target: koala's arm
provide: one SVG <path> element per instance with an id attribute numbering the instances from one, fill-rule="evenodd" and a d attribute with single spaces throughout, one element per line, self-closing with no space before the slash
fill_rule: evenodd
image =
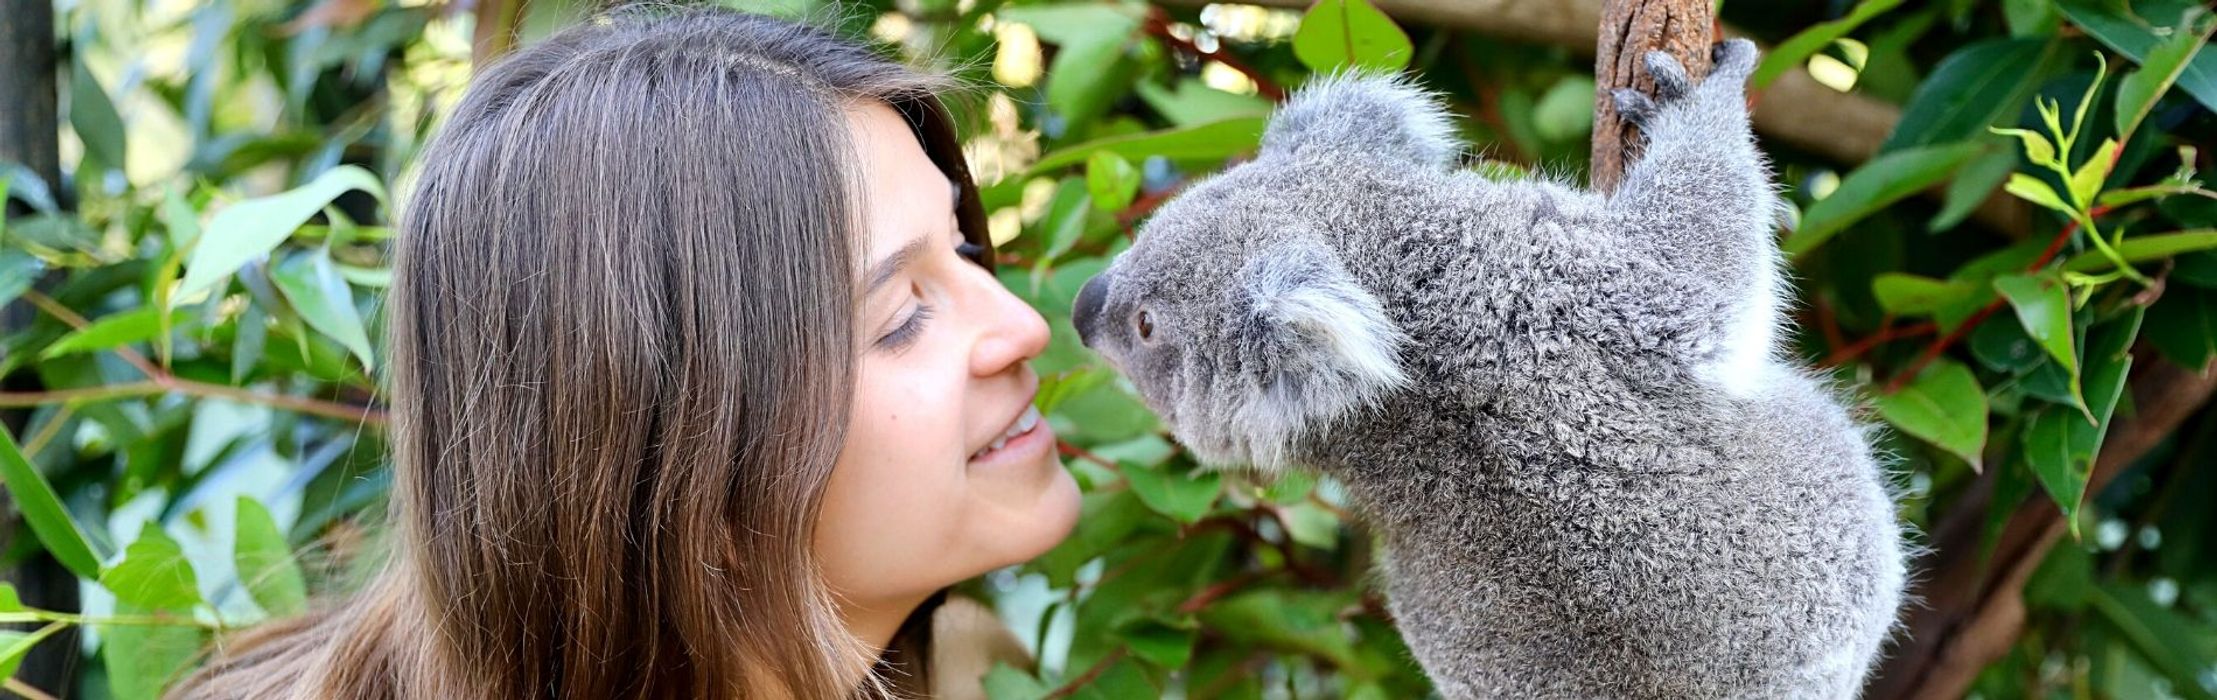
<path id="1" fill-rule="evenodd" d="M 1648 257 L 1711 298 L 1693 300 L 1704 307 L 1725 309 L 1707 326 L 1708 345 L 1728 375 L 1738 375 L 1769 356 L 1782 293 L 1774 231 L 1784 203 L 1775 193 L 1764 157 L 1756 147 L 1750 126 L 1744 86 L 1756 63 L 1756 47 L 1746 40 L 1730 40 L 1714 47 L 1714 70 L 1697 85 L 1677 60 L 1662 51 L 1648 54 L 1646 64 L 1658 87 L 1655 99 L 1631 90 L 1618 90 L 1613 96 L 1620 111 L 1641 127 L 1647 140 L 1643 155 L 1630 169 L 1608 205 L 1618 236 L 1630 253 Z"/>

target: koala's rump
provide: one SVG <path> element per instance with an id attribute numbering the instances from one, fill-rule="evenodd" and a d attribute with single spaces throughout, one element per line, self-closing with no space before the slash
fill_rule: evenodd
<path id="1" fill-rule="evenodd" d="M 1822 400 L 1768 395 L 1739 406 L 1737 419 L 1687 427 L 1689 444 L 1735 446 L 1687 450 L 1700 462 L 1668 464 L 1644 473 L 1589 469 L 1575 462 L 1517 464 L 1494 472 L 1507 478 L 1462 492 L 1462 506 L 1429 521 L 1398 523 L 1401 528 L 1444 528 L 1437 532 L 1389 533 L 1385 565 L 1389 600 L 1410 644 L 1448 697 L 1833 697 L 1850 693 L 1889 623 L 1900 589 L 1898 533 L 1874 464 L 1837 408 Z"/>

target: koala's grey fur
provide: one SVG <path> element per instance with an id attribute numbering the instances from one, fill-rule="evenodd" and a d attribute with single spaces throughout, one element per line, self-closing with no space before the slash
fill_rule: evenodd
<path id="1" fill-rule="evenodd" d="M 1164 206 L 1122 255 L 1082 293 L 1075 319 L 1086 341 L 1125 374 L 1183 443 L 1209 464 L 1302 465 L 1338 477 L 1387 548 L 1381 565 L 1391 609 L 1416 656 L 1446 698 L 1853 698 L 1894 621 L 1905 583 L 1903 536 L 1867 436 L 1823 382 L 1783 361 L 1773 349 L 1785 289 L 1773 233 L 1780 206 L 1748 124 L 1742 87 L 1756 60 L 1751 43 L 1721 44 L 1712 76 L 1696 86 L 1667 54 L 1647 57 L 1660 96 L 1618 95 L 1648 136 L 1644 154 L 1612 197 L 1541 181 L 1499 182 L 1454 167 L 1460 153 L 1447 118 L 1426 93 L 1390 77 L 1329 78 L 1299 93 L 1270 123 L 1259 156 L 1193 186 Z"/>

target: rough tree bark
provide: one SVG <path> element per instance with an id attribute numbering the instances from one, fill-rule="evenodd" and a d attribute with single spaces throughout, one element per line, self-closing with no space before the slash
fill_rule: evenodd
<path id="1" fill-rule="evenodd" d="M 48 185 L 62 207 L 74 205 L 67 188 L 60 185 L 57 61 L 51 0 L 0 0 L 0 162 L 20 165 Z M 76 578 L 42 551 L 0 575 L 0 579 L 15 585 L 22 602 L 42 608 L 72 612 L 79 608 Z M 32 650 L 18 669 L 16 680 L 64 698 L 72 688 L 77 657 L 77 634 L 71 630 L 53 636 Z M 34 310 L 18 302 L 0 310 L 0 334 L 11 334 L 31 322 Z M 12 498 L 0 506 L 0 543 L 31 535 L 14 512 Z M 18 435 L 31 416 L 29 410 L 0 410 L 0 425 Z M 37 390 L 37 378 L 24 373 L 4 388 L 11 390 Z M 0 203 L 8 216 L 26 212 L 11 201 Z M 51 286 L 53 279 L 41 280 L 41 287 Z"/>
<path id="2" fill-rule="evenodd" d="M 1870 160 L 1898 121 L 1900 113 L 1896 106 L 1854 93 L 1842 93 L 1817 83 L 1805 70 L 1794 67 L 1754 95 L 1753 127 L 1762 136 L 1850 166 Z M 1374 5 L 1401 21 L 1470 31 L 1499 38 L 1560 46 L 1582 53 L 1596 47 L 1604 0 L 1371 0 Z M 1971 218 L 1989 229 L 2013 237 L 2022 237 L 2029 228 L 2029 209 L 1998 191 L 1977 209 Z M 1246 0 L 1255 4 L 1288 9 L 1306 9 L 1314 0 Z M 1201 7 L 1212 0 L 1154 0 L 1163 5 Z M 1945 188 L 1933 188 L 1927 193 L 1937 199 Z M 1722 28 L 1724 35 L 1734 35 L 1730 27 Z"/>
<path id="3" fill-rule="evenodd" d="M 1613 193 L 1628 163 L 1635 161 L 1643 145 L 1637 127 L 1621 119 L 1614 107 L 1612 92 L 1619 88 L 1632 88 L 1653 96 L 1655 86 L 1642 61 L 1646 54 L 1659 49 L 1677 57 L 1696 80 L 1707 75 L 1711 65 L 1710 48 L 1715 42 L 1715 17 L 1708 0 L 1608 0 L 1603 6 L 1599 26 L 1595 68 L 1596 96 L 1592 135 L 1590 181 L 1593 189 Z"/>

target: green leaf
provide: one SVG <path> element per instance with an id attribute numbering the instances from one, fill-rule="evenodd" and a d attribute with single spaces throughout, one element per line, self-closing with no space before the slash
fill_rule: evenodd
<path id="1" fill-rule="evenodd" d="M 2045 135 L 2029 129 L 1993 127 L 1988 130 L 1993 134 L 2015 137 L 2020 141 L 2023 154 L 2027 161 L 2035 165 L 2048 166 L 2058 164 L 2056 147 Z"/>
<path id="2" fill-rule="evenodd" d="M 1096 152 L 1109 151 L 1130 160 L 1141 160 L 1154 154 L 1186 163 L 1219 161 L 1254 149 L 1259 143 L 1266 121 L 1259 117 L 1242 117 L 1187 127 L 1107 138 L 1078 144 L 1044 155 L 1028 172 L 1036 175 L 1083 162 Z"/>
<path id="3" fill-rule="evenodd" d="M 1119 464 L 1119 471 L 1126 477 L 1134 493 L 1150 508 L 1159 513 L 1188 524 L 1198 522 L 1208 511 L 1220 493 L 1221 474 L 1214 471 L 1198 471 L 1185 474 L 1175 474 L 1130 464 Z"/>
<path id="4" fill-rule="evenodd" d="M 1141 26 L 1142 16 L 1116 4 L 1072 4 L 1059 6 L 1031 6 L 1007 8 L 996 15 L 999 19 L 1030 25 L 1042 39 L 1060 46 L 1048 68 L 1045 95 L 1048 106 L 1072 125 L 1090 124 L 1100 117 L 1114 97 L 1125 89 L 1133 75 L 1126 51 Z"/>
<path id="5" fill-rule="evenodd" d="M 252 372 L 259 362 L 266 347 L 267 327 L 267 314 L 258 307 L 250 304 L 235 321 L 231 361 L 231 381 L 235 384 L 242 383 Z"/>
<path id="6" fill-rule="evenodd" d="M 2114 247 L 2119 256 L 2129 263 L 2154 261 L 2196 251 L 2217 249 L 2217 229 L 2200 229 L 2126 238 Z M 2098 251 L 2088 251 L 2074 256 L 2065 262 L 2063 269 L 2074 272 L 2096 273 L 2114 268 L 2114 262 Z"/>
<path id="7" fill-rule="evenodd" d="M 1161 689 L 1157 688 L 1136 663 L 1126 659 L 1114 663 L 1071 696 L 1075 700 L 1127 700 L 1135 698 L 1162 697 Z"/>
<path id="8" fill-rule="evenodd" d="M 307 594 L 305 580 L 292 554 L 287 539 L 265 507 L 251 498 L 242 495 L 237 501 L 235 560 L 240 580 L 261 607 L 273 616 L 289 616 L 305 611 Z"/>
<path id="9" fill-rule="evenodd" d="M 1110 151 L 1097 151 L 1087 159 L 1086 190 L 1091 194 L 1093 207 L 1103 211 L 1118 212 L 1129 206 L 1138 192 L 1141 182 L 1141 173 L 1128 160 Z"/>
<path id="10" fill-rule="evenodd" d="M 983 688 L 989 700 L 1038 700 L 1052 693 L 1054 688 L 1023 671 L 1010 666 L 1006 661 L 995 661 L 994 666 L 983 678 Z"/>
<path id="11" fill-rule="evenodd" d="M 158 700 L 167 686 L 182 677 L 195 657 L 208 642 L 207 631 L 193 623 L 189 618 L 179 617 L 177 625 L 99 625 L 104 644 L 102 651 L 113 696 L 119 700 Z M 142 608 L 120 601 L 115 612 L 125 615 L 146 615 L 160 612 Z"/>
<path id="12" fill-rule="evenodd" d="M 2040 346 L 2027 335 L 2020 324 L 1994 322 L 1978 324 L 1970 333 L 1967 344 L 1974 358 L 1989 369 L 2011 375 L 2021 375 L 2047 362 L 2047 356 Z"/>
<path id="13" fill-rule="evenodd" d="M 1557 142 L 1567 142 L 1589 137 L 1592 129 L 1595 85 L 1592 79 L 1582 76 L 1571 76 L 1558 81 L 1541 97 L 1533 111 L 1534 129 L 1542 139 Z"/>
<path id="14" fill-rule="evenodd" d="M 374 368 L 371 345 L 362 319 L 354 304 L 351 288 L 335 270 L 327 252 L 319 249 L 310 253 L 290 256 L 269 271 L 272 281 L 309 326 L 347 347 L 361 362 L 365 370 Z"/>
<path id="15" fill-rule="evenodd" d="M 1980 292 L 1983 287 L 1973 282 L 1956 280 L 1941 280 L 1904 273 L 1881 273 L 1872 280 L 1872 291 L 1875 299 L 1886 312 L 1901 316 L 1920 316 L 1935 313 Z"/>
<path id="16" fill-rule="evenodd" d="M 41 359 L 71 354 L 109 349 L 126 344 L 154 339 L 162 333 L 164 316 L 173 325 L 190 317 L 185 309 L 169 310 L 153 307 L 141 307 L 133 310 L 113 314 L 103 317 L 58 339 L 41 353 Z"/>
<path id="17" fill-rule="evenodd" d="M 126 548 L 123 559 L 101 573 L 99 582 L 116 595 L 118 599 L 140 607 L 156 610 L 179 611 L 188 610 L 202 601 L 194 572 L 180 546 L 163 533 L 157 523 L 149 522 L 141 529 L 138 539 Z"/>
<path id="18" fill-rule="evenodd" d="M 2102 43 L 2146 67 L 2163 42 L 2163 36 L 2172 33 L 2175 21 L 2196 6 L 2191 0 L 2142 0 L 2127 4 L 2119 0 L 2058 0 L 2058 6 L 2072 23 Z M 2206 108 L 2217 111 L 2217 52 L 2197 50 L 2175 78 L 2175 85 L 2190 94 Z"/>
<path id="19" fill-rule="evenodd" d="M 2080 209 L 2090 208 L 2113 164 L 2119 145 L 2114 139 L 2105 139 L 2087 161 L 2080 166 L 2073 174 L 2070 183 L 2070 187 L 2073 200 Z"/>
<path id="20" fill-rule="evenodd" d="M 1252 95 L 1238 94 L 1212 88 L 1195 78 L 1184 78 L 1167 88 L 1148 82 L 1139 82 L 1134 90 L 1148 106 L 1160 114 L 1174 126 L 1185 127 L 1237 117 L 1265 117 L 1271 112 L 1272 104 L 1268 100 Z"/>
<path id="21" fill-rule="evenodd" d="M 1354 598 L 1352 591 L 1306 591 L 1260 588 L 1241 592 L 1217 601 L 1200 613 L 1201 621 L 1211 629 L 1238 643 L 1262 646 L 1317 656 L 1342 667 L 1355 665 L 1355 653 L 1351 640 L 1341 630 L 1337 613 Z"/>
<path id="22" fill-rule="evenodd" d="M 1406 67 L 1413 57 L 1413 45 L 1400 27 L 1366 0 L 1319 0 L 1304 16 L 1293 38 L 1293 49 L 1297 59 L 1319 73 L 1352 67 L 1386 71 L 1398 71 Z"/>
<path id="23" fill-rule="evenodd" d="M 2004 188 L 2011 194 L 2044 207 L 2067 214 L 2073 214 L 2077 211 L 2067 203 L 2044 181 L 2035 176 L 2021 172 L 2011 174 Z"/>
<path id="24" fill-rule="evenodd" d="M 2141 329 L 2143 313 L 2137 306 L 2124 319 L 2100 326 L 2087 342 L 2084 411 L 2056 405 L 2045 406 L 2033 415 L 2022 435 L 2023 456 L 2042 486 L 2061 509 L 2076 539 L 2079 535 L 2077 511 L 2084 498 L 2085 487 L 2122 391 L 2132 362 L 2129 348 Z"/>
<path id="25" fill-rule="evenodd" d="M 0 582 L 0 613 L 24 612 L 27 608 L 21 601 L 17 591 L 12 583 Z"/>
<path id="26" fill-rule="evenodd" d="M 1798 256 L 1811 250 L 1854 223 L 1902 199 L 1941 182 L 1960 166 L 1982 151 L 1983 145 L 1976 142 L 1965 142 L 1903 150 L 1883 155 L 1850 172 L 1832 193 L 1810 206 L 1799 226 L 1780 246 L 1790 256 Z"/>
<path id="27" fill-rule="evenodd" d="M 1073 585 L 1075 570 L 1117 545 L 1122 544 L 1149 516 L 1148 506 L 1129 490 L 1089 491 L 1081 497 L 1081 513 L 1073 533 L 1046 553 L 1034 559 L 1032 564 L 1047 577 L 1051 586 L 1066 587 Z"/>
<path id="28" fill-rule="evenodd" d="M 1184 627 L 1174 626 L 1156 619 L 1149 618 L 1134 621 L 1119 628 L 1117 633 L 1134 655 L 1162 667 L 1173 669 L 1184 668 L 1190 659 L 1198 634 L 1191 626 Z"/>
<path id="29" fill-rule="evenodd" d="M 2049 0 L 2005 0 L 2002 4 L 2005 22 L 2009 28 L 2010 36 L 2017 37 L 2045 35 L 2055 32 L 2060 16 Z"/>
<path id="30" fill-rule="evenodd" d="M 2191 615 L 2183 611 L 2163 607 L 2150 600 L 2144 590 L 2119 583 L 2111 583 L 2091 589 L 2088 601 L 2101 618 L 2118 631 L 2140 655 L 2167 676 L 2179 697 L 2206 699 L 2213 697 L 2208 687 L 2206 673 L 2217 661 L 2207 653 L 2209 634 L 2195 632 Z"/>
<path id="31" fill-rule="evenodd" d="M 1927 232 L 1940 232 L 1954 227 L 1966 219 L 2000 187 L 2017 164 L 2018 155 L 2005 148 L 1995 148 L 1972 160 L 1959 170 L 1946 191 L 1941 211 L 1928 223 Z"/>
<path id="32" fill-rule="evenodd" d="M 2049 276 L 2005 275 L 1993 279 L 1994 288 L 2010 303 L 2024 329 L 2069 375 L 2072 396 L 2079 398 L 2079 405 L 2085 405 L 2080 390 L 2080 370 L 2075 349 L 2071 302 L 2068 289 L 2061 281 Z"/>
<path id="33" fill-rule="evenodd" d="M 2217 290 L 2174 285 L 2147 310 L 2148 320 L 2145 334 L 2150 344 L 2180 366 L 2192 369 L 2206 369 L 2217 355 Z"/>
<path id="34" fill-rule="evenodd" d="M 39 643 L 54 634 L 68 627 L 68 622 L 50 622 L 34 632 L 27 633 L 14 630 L 0 630 L 0 679 L 12 678 L 26 655 Z"/>
<path id="35" fill-rule="evenodd" d="M 306 185 L 275 195 L 241 201 L 219 211 L 208 224 L 190 255 L 183 281 L 172 298 L 172 303 L 214 286 L 255 258 L 266 255 L 330 202 L 347 191 L 362 190 L 384 200 L 384 186 L 373 173 L 358 166 L 342 165 L 326 171 Z"/>
<path id="36" fill-rule="evenodd" d="M 1862 0 L 1846 16 L 1812 26 L 1779 44 L 1765 56 L 1753 75 L 1753 89 L 1761 89 L 1787 71 L 1799 66 L 1813 55 L 1868 21 L 1901 4 L 1901 0 Z"/>
<path id="37" fill-rule="evenodd" d="M 50 484 L 25 457 L 13 437 L 5 429 L 0 429 L 0 477 L 14 501 L 15 508 L 39 540 L 58 562 L 78 576 L 89 579 L 96 578 L 100 573 L 99 559 L 93 552 L 74 520 L 69 516 Z"/>
<path id="38" fill-rule="evenodd" d="M 127 163 L 127 132 L 107 92 L 92 75 L 80 56 L 71 62 L 69 123 L 83 144 L 87 155 L 108 169 L 123 170 Z"/>
<path id="39" fill-rule="evenodd" d="M 11 247 L 0 251 L 0 306 L 4 306 L 14 301 L 24 292 L 30 289 L 32 285 L 45 270 L 44 261 L 24 251 Z M 0 198 L 0 202 L 5 202 L 5 198 Z"/>
<path id="40" fill-rule="evenodd" d="M 1918 147 L 1958 142 L 1975 137 L 2003 118 L 2016 115 L 2065 54 L 2062 42 L 2026 39 L 1986 41 L 1951 52 L 1916 89 L 1879 152 L 1888 153 Z"/>
<path id="41" fill-rule="evenodd" d="M 1296 542 L 1303 545 L 1323 549 L 1336 549 L 1341 521 L 1335 514 L 1313 503 L 1302 502 L 1285 506 L 1278 511 L 1283 518 L 1287 534 Z"/>
<path id="42" fill-rule="evenodd" d="M 2117 134 L 2132 134 L 2161 98 L 2185 72 L 2189 62 L 2209 41 L 2212 29 L 2217 29 L 2217 22 L 2205 22 L 2198 31 L 2187 22 L 2174 29 L 2170 36 L 2149 49 L 2140 62 L 2141 68 L 2120 81 L 2116 97 L 2115 121 Z"/>
<path id="43" fill-rule="evenodd" d="M 1908 385 L 1893 393 L 1877 397 L 1876 406 L 1882 417 L 1901 430 L 1954 454 L 1977 470 L 1982 463 L 1982 453 L 1987 438 L 1988 406 L 1984 391 L 1970 369 L 1955 361 L 1941 360 L 1933 363 Z"/>

